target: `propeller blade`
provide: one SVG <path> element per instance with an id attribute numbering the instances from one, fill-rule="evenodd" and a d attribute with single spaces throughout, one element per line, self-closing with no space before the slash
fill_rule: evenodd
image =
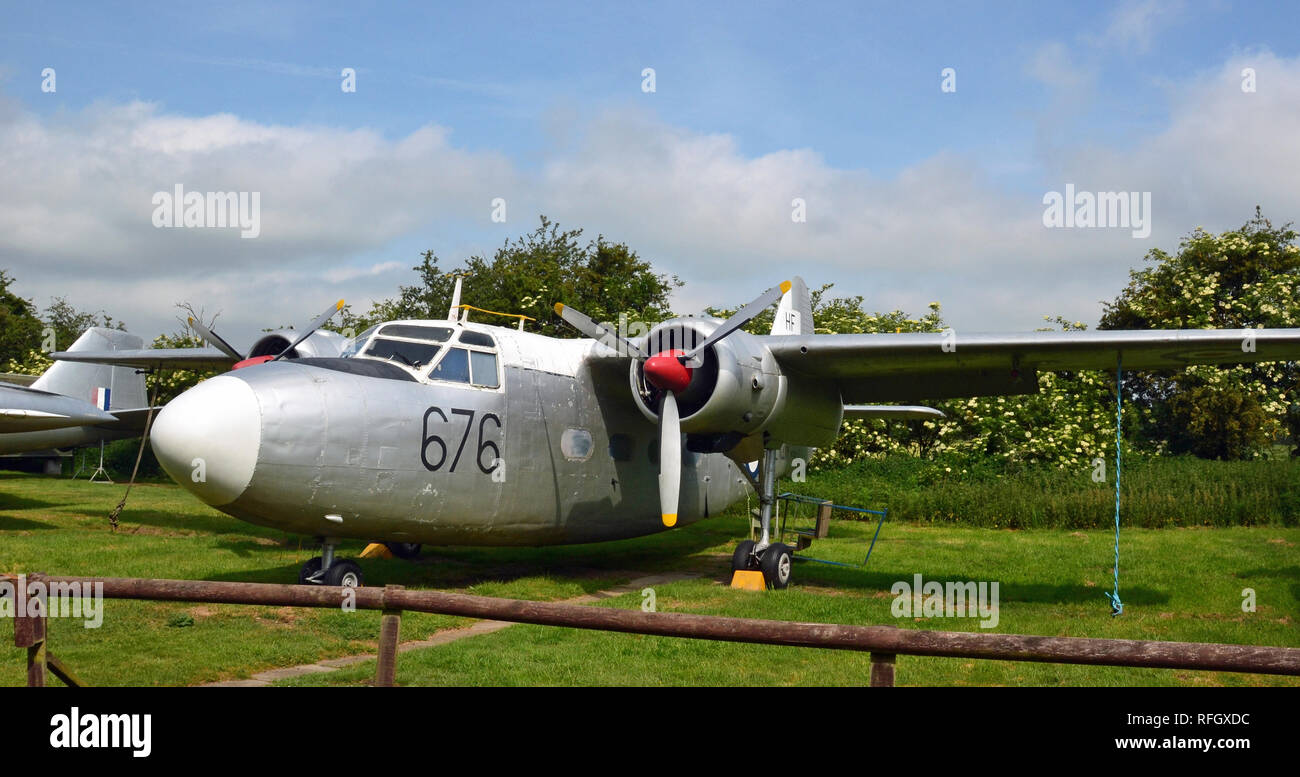
<path id="1" fill-rule="evenodd" d="M 673 527 L 677 521 L 681 468 L 681 449 L 680 422 L 677 405 L 674 395 L 671 391 L 665 391 L 660 421 L 659 447 L 660 451 L 659 486 L 662 521 L 666 527 Z"/>
<path id="2" fill-rule="evenodd" d="M 340 299 L 328 310 L 311 323 L 301 336 L 277 355 L 272 361 L 281 359 L 288 353 L 293 350 L 313 333 L 322 326 L 340 310 L 344 307 L 344 300 Z"/>
<path id="3" fill-rule="evenodd" d="M 227 355 L 238 361 L 242 361 L 245 357 L 241 354 L 222 338 L 208 328 L 200 321 L 192 317 L 188 321 L 189 326 L 197 332 L 202 339 Z"/>
<path id="4" fill-rule="evenodd" d="M 791 287 L 791 282 L 787 280 L 765 292 L 757 298 L 737 311 L 702 342 L 685 355 L 684 360 L 691 359 L 711 345 L 725 337 L 745 324 L 783 296 Z"/>
<path id="5" fill-rule="evenodd" d="M 623 346 L 624 352 L 641 359 L 646 359 L 647 355 L 636 345 L 629 340 L 623 338 L 615 331 L 604 325 L 598 323 L 579 311 L 562 303 L 555 303 L 554 310 L 564 321 L 586 336 L 610 346 L 611 342 Z"/>

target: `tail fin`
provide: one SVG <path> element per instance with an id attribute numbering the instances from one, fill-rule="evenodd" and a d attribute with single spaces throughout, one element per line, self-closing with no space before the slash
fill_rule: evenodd
<path id="1" fill-rule="evenodd" d="M 58 361 L 48 369 L 32 384 L 32 388 L 82 399 L 108 411 L 136 409 L 147 407 L 145 376 L 131 367 L 115 367 L 101 364 Z M 143 347 L 142 338 L 123 331 L 94 326 L 84 332 L 67 351 L 71 352 L 138 349 Z"/>
<path id="2" fill-rule="evenodd" d="M 791 288 L 781 297 L 775 316 L 771 332 L 772 335 L 806 335 L 815 333 L 809 291 L 801 277 L 795 276 L 791 278 Z"/>

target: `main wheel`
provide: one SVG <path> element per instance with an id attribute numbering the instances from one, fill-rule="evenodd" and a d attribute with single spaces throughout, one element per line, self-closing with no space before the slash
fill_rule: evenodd
<path id="1" fill-rule="evenodd" d="M 406 560 L 412 560 L 417 559 L 421 551 L 421 544 L 417 543 L 405 543 L 391 542 L 385 544 L 395 557 Z"/>
<path id="2" fill-rule="evenodd" d="M 732 571 L 750 570 L 755 568 L 755 560 L 753 555 L 754 541 L 750 540 L 746 540 L 739 543 L 733 554 L 732 565 Z"/>
<path id="3" fill-rule="evenodd" d="M 773 589 L 785 589 L 789 584 L 792 575 L 793 557 L 789 547 L 780 543 L 774 543 L 767 548 L 761 556 L 760 567 L 765 579 Z"/>
<path id="4" fill-rule="evenodd" d="M 324 584 L 330 586 L 341 586 L 355 588 L 363 587 L 364 581 L 360 566 L 352 560 L 342 559 L 334 562 L 324 575 Z"/>
<path id="5" fill-rule="evenodd" d="M 300 569 L 298 581 L 299 584 L 309 584 L 314 582 L 308 579 L 317 573 L 321 570 L 322 560 L 320 557 L 315 557 L 304 563 Z"/>

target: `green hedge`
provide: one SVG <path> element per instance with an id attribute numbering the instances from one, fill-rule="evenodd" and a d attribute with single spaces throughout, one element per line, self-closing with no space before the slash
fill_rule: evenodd
<path id="1" fill-rule="evenodd" d="M 904 456 L 861 461 L 842 469 L 811 474 L 807 483 L 783 483 L 782 488 L 855 506 L 888 509 L 891 520 L 1005 528 L 1102 528 L 1114 524 L 1114 479 L 1109 468 L 1104 483 L 1093 482 L 1091 467 L 1061 468 L 1046 466 L 1000 472 L 995 465 L 945 472 L 945 463 Z M 1186 456 L 1134 457 L 1124 463 L 1120 525 L 1148 527 L 1284 525 L 1300 525 L 1300 460 L 1284 457 L 1253 461 L 1223 462 Z"/>

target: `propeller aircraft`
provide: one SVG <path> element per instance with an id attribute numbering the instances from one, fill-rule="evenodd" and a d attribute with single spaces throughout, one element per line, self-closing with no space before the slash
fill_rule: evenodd
<path id="1" fill-rule="evenodd" d="M 1175 369 L 1194 364 L 1246 363 L 1300 359 L 1300 329 L 1100 331 L 954 335 L 950 333 L 815 334 L 808 290 L 798 277 L 768 290 L 726 320 L 675 317 L 632 339 L 562 303 L 555 312 L 585 338 L 560 339 L 469 321 L 457 283 L 447 320 L 402 320 L 379 324 L 347 341 L 339 352 L 284 358 L 289 349 L 255 349 L 246 359 L 209 330 L 203 334 L 232 369 L 182 393 L 159 412 L 151 436 L 154 453 L 170 476 L 204 502 L 238 519 L 320 539 L 322 554 L 303 564 L 298 582 L 361 586 L 362 570 L 354 560 L 335 558 L 334 548 L 342 537 L 387 543 L 399 555 L 412 555 L 422 545 L 533 545 L 601 542 L 650 534 L 716 514 L 753 491 L 759 496 L 760 538 L 737 545 L 732 569 L 758 569 L 774 589 L 790 584 L 792 549 L 771 539 L 776 479 L 813 448 L 833 444 L 844 418 L 941 418 L 934 408 L 866 403 L 1036 393 L 1038 370 L 1113 369 L 1121 356 L 1126 369 Z M 134 353 L 58 354 L 60 358 L 156 369 L 199 357 L 148 348 Z M 740 328 L 779 300 L 770 335 L 753 335 Z M 298 339 L 309 343 L 331 311 Z"/>

